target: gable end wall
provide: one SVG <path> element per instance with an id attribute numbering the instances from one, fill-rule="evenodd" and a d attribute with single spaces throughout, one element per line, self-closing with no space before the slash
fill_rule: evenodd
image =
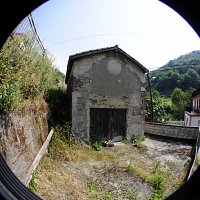
<path id="1" fill-rule="evenodd" d="M 132 135 L 144 135 L 144 84 L 145 76 L 141 69 L 136 64 L 131 62 L 120 54 L 116 52 L 108 52 L 83 58 L 75 61 L 72 67 L 71 75 L 69 80 L 71 87 L 70 86 L 72 106 L 71 108 L 72 118 L 72 133 L 77 136 L 80 137 L 86 141 L 90 141 L 90 108 L 111 108 L 115 109 L 120 108 L 127 109 L 126 130 L 126 138 L 131 139 Z"/>

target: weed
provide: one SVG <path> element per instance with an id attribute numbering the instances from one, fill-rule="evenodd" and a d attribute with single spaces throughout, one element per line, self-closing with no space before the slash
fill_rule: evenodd
<path id="1" fill-rule="evenodd" d="M 124 138 L 122 142 L 125 144 L 129 144 L 131 142 L 126 138 Z"/>
<path id="2" fill-rule="evenodd" d="M 32 178 L 28 186 L 28 190 L 29 188 L 32 192 L 36 192 L 38 188 L 37 180 L 38 178 L 38 172 L 36 169 L 32 174 Z"/>
<path id="3" fill-rule="evenodd" d="M 122 189 L 121 195 L 123 199 L 135 200 L 139 200 L 138 196 L 136 195 L 134 190 L 130 189 L 128 186 L 124 186 Z"/>
<path id="4" fill-rule="evenodd" d="M 96 141 L 92 144 L 93 149 L 97 150 L 95 151 L 100 151 L 101 150 L 103 145 L 102 143 L 103 142 L 98 140 Z"/>
<path id="5" fill-rule="evenodd" d="M 200 159 L 197 158 L 195 161 L 196 166 L 197 165 L 200 165 Z"/>
<path id="6" fill-rule="evenodd" d="M 166 186 L 167 182 L 167 180 L 162 171 L 161 166 L 159 162 L 157 162 L 154 167 L 153 169 L 154 179 L 153 183 L 154 191 L 151 196 L 149 200 L 162 200 L 163 198 L 164 190 Z"/>
<path id="7" fill-rule="evenodd" d="M 154 191 L 151 196 L 149 200 L 161 200 L 163 197 L 164 190 L 166 186 L 167 182 L 167 180 L 163 173 L 160 163 L 158 162 L 155 164 L 152 171 L 150 171 L 143 169 L 140 167 L 135 166 L 131 165 L 131 161 L 130 163 L 127 167 L 127 172 L 132 173 L 138 176 L 144 180 L 145 181 L 149 183 L 153 186 L 154 190 Z"/>
<path id="8" fill-rule="evenodd" d="M 87 192 L 91 192 L 95 190 L 96 190 L 96 186 L 92 180 L 88 179 L 86 186 L 86 190 Z"/>
<path id="9" fill-rule="evenodd" d="M 70 126 L 68 122 L 64 123 L 66 124 L 60 125 L 56 125 L 54 128 L 54 133 L 48 146 L 48 150 L 49 154 L 50 157 L 57 160 L 66 161 L 71 160 L 73 156 L 73 152 L 71 151 L 70 144 Z"/>
<path id="10" fill-rule="evenodd" d="M 84 194 L 83 195 L 84 189 L 84 185 L 80 177 L 77 181 L 76 176 L 75 176 L 71 173 L 61 164 L 63 162 L 58 162 L 57 160 L 53 159 L 49 156 L 44 156 L 41 160 L 38 166 L 36 171 L 38 172 L 38 177 L 36 180 L 37 186 L 37 191 L 36 191 L 38 195 L 41 195 L 42 199 L 52 200 L 57 199 L 66 199 L 66 196 L 70 198 L 67 199 L 81 199 L 81 198 Z"/>
<path id="11" fill-rule="evenodd" d="M 145 137 L 144 139 L 144 136 L 137 135 L 133 135 L 131 139 L 132 142 L 134 146 L 138 147 L 139 149 L 141 146 L 143 140 L 144 142 Z"/>
<path id="12" fill-rule="evenodd" d="M 102 187 L 92 180 L 92 179 L 88 179 L 88 181 L 86 187 L 86 192 L 89 193 L 89 199 L 94 200 L 92 199 L 103 200 L 101 199 L 106 200 L 117 200 L 117 198 L 110 192 L 104 190 L 103 187 Z"/>
<path id="13" fill-rule="evenodd" d="M 156 162 L 156 163 L 153 168 L 153 173 L 156 174 L 160 174 L 161 172 L 161 167 L 160 162 Z"/>
<path id="14" fill-rule="evenodd" d="M 154 177 L 152 173 L 145 169 L 143 169 L 140 167 L 133 165 L 131 165 L 131 163 L 127 166 L 126 171 L 128 172 L 135 175 L 140 177 L 141 178 L 145 181 L 151 184 L 153 184 L 154 180 Z"/>

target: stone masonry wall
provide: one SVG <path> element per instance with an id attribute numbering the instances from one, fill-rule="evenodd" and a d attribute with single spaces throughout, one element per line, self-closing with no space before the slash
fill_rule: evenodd
<path id="1" fill-rule="evenodd" d="M 126 59 L 118 53 L 111 52 L 90 56 L 89 58 L 85 58 L 75 61 L 70 79 L 72 86 L 71 92 L 72 92 L 72 133 L 88 142 L 90 139 L 90 108 L 107 108 L 116 109 L 118 108 L 127 109 L 126 130 L 126 136 L 129 140 L 132 135 L 136 135 L 140 134 L 143 135 L 144 131 L 144 81 L 145 83 L 144 74 L 140 68 L 135 64 Z"/>
<path id="2" fill-rule="evenodd" d="M 15 113 L 5 114 L 0 115 L 0 153 L 2 154 L 8 165 L 18 178 L 24 183 L 26 178 L 26 174 L 33 162 L 44 142 L 49 132 L 48 127 L 48 106 L 43 102 L 38 103 L 40 104 L 33 105 L 27 109 L 19 113 Z"/>
<path id="3" fill-rule="evenodd" d="M 196 139 L 199 131 L 199 128 L 197 127 L 192 127 L 177 125 L 162 124 L 158 123 L 152 123 L 146 122 L 145 125 L 145 133 L 153 134 L 154 135 L 165 136 L 174 138 L 185 139 Z"/>

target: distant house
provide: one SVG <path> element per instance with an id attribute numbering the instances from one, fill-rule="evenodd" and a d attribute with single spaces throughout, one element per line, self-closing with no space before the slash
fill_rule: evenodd
<path id="1" fill-rule="evenodd" d="M 146 68 L 116 45 L 116 46 L 105 48 L 88 51 L 69 56 L 69 58 L 66 75 L 67 93 L 71 108 L 72 133 L 77 136 L 88 142 L 104 139 L 111 139 L 114 141 L 122 140 L 124 138 L 130 139 L 134 135 L 144 135 L 144 114 L 145 104 L 144 100 L 145 90 L 145 75 L 148 71 Z"/>
<path id="2" fill-rule="evenodd" d="M 192 93 L 193 102 L 192 103 L 192 109 L 185 111 L 184 120 L 184 125 L 187 126 L 200 126 L 200 89 L 196 90 L 196 91 Z"/>

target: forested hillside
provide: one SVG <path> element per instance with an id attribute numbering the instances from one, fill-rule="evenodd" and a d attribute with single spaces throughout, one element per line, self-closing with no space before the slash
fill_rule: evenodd
<path id="1" fill-rule="evenodd" d="M 196 50 L 181 56 L 176 59 L 172 60 L 171 60 L 165 65 L 156 70 L 150 72 L 150 76 L 152 88 L 158 91 L 161 95 L 170 96 L 172 96 L 171 95 L 175 88 L 179 88 L 183 91 L 185 92 L 189 90 L 191 88 L 197 89 L 199 87 L 200 79 L 200 50 Z"/>
<path id="2" fill-rule="evenodd" d="M 154 121 L 183 120 L 184 118 L 184 114 L 186 107 L 192 106 L 192 94 L 196 89 L 200 88 L 200 50 L 196 50 L 181 56 L 176 59 L 170 61 L 165 65 L 156 70 L 150 72 L 150 79 L 152 92 L 153 102 L 153 107 Z M 145 114 L 146 120 L 152 120 L 152 108 L 150 95 L 149 88 L 147 88 L 146 103 L 146 112 Z"/>

